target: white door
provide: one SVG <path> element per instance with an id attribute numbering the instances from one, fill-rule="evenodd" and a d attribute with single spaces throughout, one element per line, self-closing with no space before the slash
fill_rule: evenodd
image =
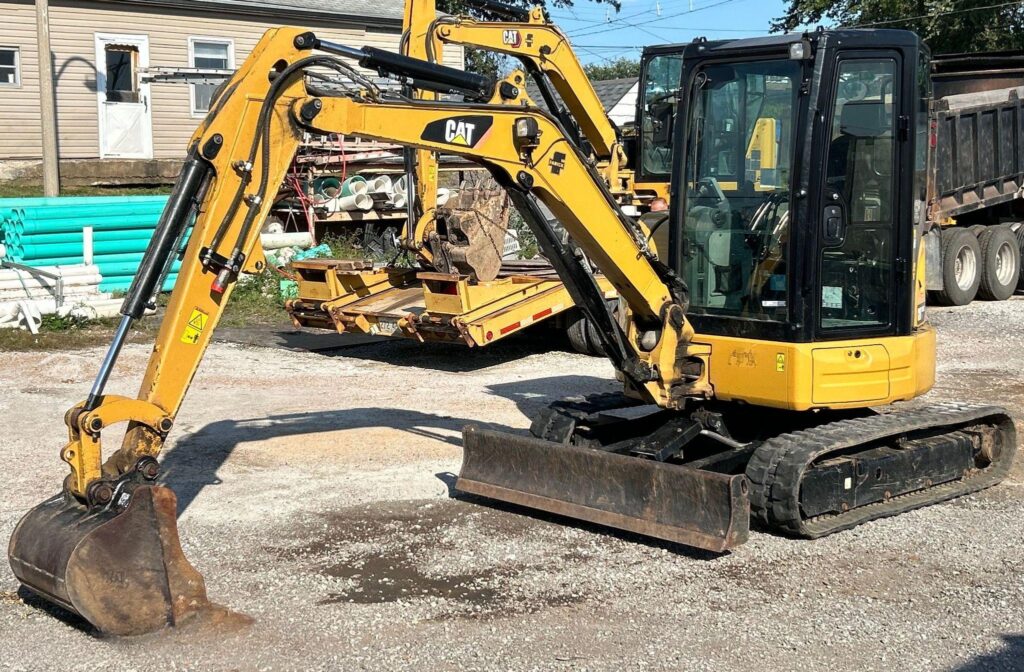
<path id="1" fill-rule="evenodd" d="M 95 34 L 100 158 L 116 158 L 149 159 L 153 158 L 152 135 L 152 121 L 149 84 L 141 82 L 140 71 L 149 66 L 149 50 L 148 35 L 137 35 Z"/>

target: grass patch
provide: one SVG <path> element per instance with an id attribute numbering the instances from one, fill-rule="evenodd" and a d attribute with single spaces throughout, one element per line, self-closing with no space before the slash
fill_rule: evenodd
<path id="1" fill-rule="evenodd" d="M 94 319 L 72 318 L 74 317 L 61 318 L 55 315 L 43 316 L 38 334 L 32 334 L 28 331 L 17 329 L 0 329 L 0 352 L 33 351 L 59 351 L 101 346 L 109 344 L 120 321 L 120 317 Z M 145 343 L 152 342 L 160 322 L 159 316 L 148 316 L 142 320 L 135 323 L 129 333 L 128 343 Z"/>
<path id="2" fill-rule="evenodd" d="M 284 306 L 284 301 L 280 294 L 280 281 L 284 279 L 281 275 L 268 269 L 259 274 L 242 276 L 230 296 L 220 322 L 220 326 L 241 327 L 257 325 L 276 325 L 291 324 Z"/>

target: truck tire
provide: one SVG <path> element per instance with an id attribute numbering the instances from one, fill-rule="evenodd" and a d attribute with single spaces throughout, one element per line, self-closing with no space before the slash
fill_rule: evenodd
<path id="1" fill-rule="evenodd" d="M 935 292 L 933 296 L 938 304 L 943 305 L 957 306 L 969 304 L 977 294 L 981 278 L 981 251 L 979 241 L 968 229 L 952 227 L 943 230 L 941 236 L 941 248 L 943 289 Z"/>
<path id="2" fill-rule="evenodd" d="M 1006 225 L 989 226 L 979 237 L 982 261 L 978 294 L 983 299 L 1000 301 L 1008 299 L 1015 292 L 1020 277 L 1021 257 L 1018 242 L 1012 231 Z"/>
<path id="3" fill-rule="evenodd" d="M 1016 238 L 1018 246 L 1018 249 L 1022 259 L 1024 259 L 1024 224 L 1016 230 Z M 1024 262 L 1021 266 L 1017 284 L 1017 292 L 1024 293 Z"/>
<path id="4" fill-rule="evenodd" d="M 977 225 L 972 225 L 967 228 L 974 236 L 980 238 L 982 233 L 989 228 L 989 225 L 983 224 L 975 224 Z"/>

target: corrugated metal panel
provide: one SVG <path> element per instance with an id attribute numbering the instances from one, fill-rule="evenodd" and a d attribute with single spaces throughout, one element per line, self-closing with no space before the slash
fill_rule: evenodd
<path id="1" fill-rule="evenodd" d="M 41 155 L 41 133 L 39 121 L 38 52 L 36 45 L 35 9 L 32 0 L 0 0 L 0 14 L 3 18 L 3 31 L 0 35 L 0 46 L 17 47 L 20 53 L 21 87 L 0 86 L 0 116 L 4 121 L 0 131 L 0 158 L 35 158 Z"/>
<path id="2" fill-rule="evenodd" d="M 278 24 L 234 14 L 215 17 L 204 11 L 199 22 L 195 13 L 182 9 L 148 7 L 79 0 L 51 0 L 51 46 L 54 53 L 61 158 L 67 159 L 98 158 L 99 142 L 95 61 L 95 33 L 149 36 L 150 67 L 187 67 L 189 36 L 233 39 L 235 64 L 239 65 L 266 30 Z M 5 18 L 5 36 L 0 37 L 0 45 L 6 40 L 17 40 L 23 48 L 23 87 L 16 95 L 0 96 L 0 110 L 6 119 L 24 119 L 24 130 L 6 123 L 0 131 L 0 158 L 39 157 L 38 74 L 35 52 L 35 23 L 33 3 L 29 0 L 0 0 L 0 8 Z M 184 148 L 200 119 L 191 114 L 188 84 L 151 84 L 154 158 L 178 158 L 184 155 Z M 314 29 L 320 36 L 355 46 L 370 45 L 396 51 L 399 38 L 398 30 L 319 25 Z M 461 68 L 463 60 L 462 50 L 447 50 L 446 63 Z"/>

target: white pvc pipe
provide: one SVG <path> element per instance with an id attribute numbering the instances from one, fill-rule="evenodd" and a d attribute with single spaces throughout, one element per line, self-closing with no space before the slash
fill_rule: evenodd
<path id="1" fill-rule="evenodd" d="M 439 207 L 446 205 L 450 198 L 450 190 L 446 188 L 438 188 L 437 192 L 436 205 Z"/>
<path id="2" fill-rule="evenodd" d="M 394 193 L 399 194 L 407 195 L 408 191 L 407 181 L 407 177 L 404 175 L 394 182 L 393 187 Z"/>
<path id="3" fill-rule="evenodd" d="M 21 301 L 19 305 L 22 317 L 27 326 L 31 334 L 38 334 L 38 327 L 41 320 L 41 313 L 28 301 Z"/>
<path id="4" fill-rule="evenodd" d="M 381 175 L 373 179 L 368 190 L 372 193 L 392 193 L 394 189 L 393 183 L 391 177 L 387 175 Z"/>
<path id="5" fill-rule="evenodd" d="M 372 210 L 373 206 L 373 198 L 367 194 L 354 194 L 350 196 L 344 196 L 336 198 L 337 206 L 340 210 L 351 211 L 361 210 L 366 211 Z"/>
<path id="6" fill-rule="evenodd" d="M 86 265 L 93 265 L 93 227 L 89 226 L 85 226 L 83 229 L 83 263 Z"/>
<path id="7" fill-rule="evenodd" d="M 39 288 L 37 289 L 18 289 L 0 290 L 0 302 L 13 301 L 27 298 L 40 299 L 55 298 L 55 292 L 51 290 Z M 72 301 L 80 299 L 92 299 L 103 295 L 98 289 L 97 285 L 90 286 L 71 288 L 64 291 L 63 294 L 65 301 Z"/>
<path id="8" fill-rule="evenodd" d="M 46 278 L 19 278 L 21 279 L 0 280 L 0 290 L 27 289 L 41 289 L 56 290 L 56 281 Z M 80 286 L 97 285 L 102 281 L 102 276 L 98 273 L 91 276 L 76 276 L 63 279 L 63 286 L 67 288 Z"/>
<path id="9" fill-rule="evenodd" d="M 301 232 L 297 233 L 288 233 L 262 234 L 260 238 L 262 246 L 264 250 L 274 250 L 289 247 L 299 247 L 307 249 L 313 246 L 313 240 L 312 235 L 308 232 Z"/>
<path id="10" fill-rule="evenodd" d="M 391 200 L 391 204 L 396 208 L 400 209 L 405 207 L 407 202 L 407 195 L 397 193 L 392 196 Z"/>
<path id="11" fill-rule="evenodd" d="M 284 227 L 282 223 L 278 221 L 274 221 L 264 226 L 262 233 L 263 235 L 270 234 L 279 234 L 284 232 Z"/>
<path id="12" fill-rule="evenodd" d="M 81 275 L 92 275 L 100 273 L 99 267 L 94 265 L 74 264 L 76 265 L 54 266 L 45 266 L 35 267 L 37 270 L 60 275 L 65 278 Z M 39 276 L 15 269 L 2 269 L 0 272 L 0 281 L 22 277 L 35 278 Z"/>

